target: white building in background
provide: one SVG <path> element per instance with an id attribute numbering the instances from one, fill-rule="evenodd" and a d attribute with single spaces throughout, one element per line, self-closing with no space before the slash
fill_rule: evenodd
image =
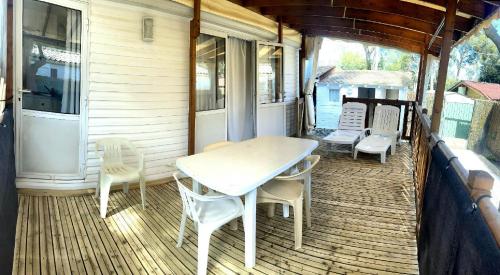
<path id="1" fill-rule="evenodd" d="M 355 70 L 336 71 L 334 67 L 319 69 L 318 76 L 319 80 L 316 87 L 316 124 L 316 128 L 336 129 L 337 127 L 341 111 L 342 101 L 342 96 L 353 97 L 404 100 L 408 100 L 408 91 L 411 84 L 411 78 L 410 74 L 405 72 L 385 71 Z"/>

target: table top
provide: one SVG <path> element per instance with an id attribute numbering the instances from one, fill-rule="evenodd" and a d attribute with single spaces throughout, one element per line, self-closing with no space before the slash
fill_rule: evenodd
<path id="1" fill-rule="evenodd" d="M 312 151 L 318 147 L 318 141 L 314 140 L 277 136 L 265 136 L 256 138 L 233 144 L 211 151 L 197 154 L 177 159 L 176 164 L 179 169 L 188 176 L 208 187 L 219 192 L 235 196 L 240 196 L 245 194 L 272 179 L 285 171 L 312 153 Z"/>

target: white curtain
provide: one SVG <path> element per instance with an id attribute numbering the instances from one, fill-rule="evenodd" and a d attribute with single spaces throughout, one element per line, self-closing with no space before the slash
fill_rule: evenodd
<path id="1" fill-rule="evenodd" d="M 305 119 L 307 132 L 313 129 L 315 125 L 315 111 L 314 107 L 313 94 L 314 86 L 316 81 L 316 77 L 318 64 L 319 51 L 322 43 L 322 37 L 306 37 L 305 42 L 306 58 L 310 68 L 306 70 L 306 74 L 304 79 L 306 80 L 305 95 L 305 107 L 306 115 Z"/>
<path id="2" fill-rule="evenodd" d="M 254 75 L 253 74 L 254 68 L 251 43 L 240 39 L 229 37 L 227 43 L 227 80 L 228 100 L 227 104 L 228 112 L 228 140 L 233 141 L 239 141 L 249 139 L 255 137 L 255 126 L 254 122 L 255 100 Z"/>
<path id="3" fill-rule="evenodd" d="M 69 53 L 67 59 L 64 69 L 64 78 L 62 94 L 61 112 L 71 114 L 80 114 L 80 77 L 81 47 L 80 49 L 81 41 L 81 15 L 80 11 L 68 9 L 67 14 L 66 37 L 66 52 Z"/>

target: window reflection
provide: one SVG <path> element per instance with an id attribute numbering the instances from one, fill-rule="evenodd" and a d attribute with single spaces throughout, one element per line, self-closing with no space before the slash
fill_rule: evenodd
<path id="1" fill-rule="evenodd" d="M 279 102 L 283 102 L 282 89 L 282 60 L 283 48 L 279 46 L 259 45 L 258 54 L 258 76 L 259 102 L 262 104 Z"/>
<path id="2" fill-rule="evenodd" d="M 33 0 L 24 0 L 23 9 L 23 90 L 30 91 L 23 93 L 23 109 L 60 113 L 79 114 L 80 110 L 81 27 L 81 12 L 56 5 Z"/>
<path id="3" fill-rule="evenodd" d="M 225 39 L 201 33 L 197 40 L 196 53 L 196 111 L 205 111 L 225 108 Z"/>

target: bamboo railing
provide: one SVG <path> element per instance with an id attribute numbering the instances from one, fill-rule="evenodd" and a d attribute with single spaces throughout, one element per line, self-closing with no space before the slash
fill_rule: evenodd
<path id="1" fill-rule="evenodd" d="M 436 146 L 441 150 L 450 162 L 450 168 L 455 169 L 465 187 L 468 190 L 472 200 L 476 202 L 478 198 L 484 195 L 491 195 L 494 181 L 493 177 L 485 171 L 477 170 L 468 170 L 463 167 L 458 158 L 456 158 L 447 145 L 435 133 L 431 133 L 430 126 L 430 120 L 425 109 L 423 110 L 420 106 L 416 106 L 412 128 L 413 132 L 411 141 L 413 157 L 413 167 L 415 191 L 416 216 L 417 220 L 416 226 L 417 238 L 419 230 L 421 218 L 422 203 L 424 199 L 425 184 L 427 179 L 428 168 L 431 161 L 431 150 Z M 484 219 L 496 241 L 500 248 L 500 215 L 499 210 L 488 197 L 480 200 L 477 205 Z"/>

